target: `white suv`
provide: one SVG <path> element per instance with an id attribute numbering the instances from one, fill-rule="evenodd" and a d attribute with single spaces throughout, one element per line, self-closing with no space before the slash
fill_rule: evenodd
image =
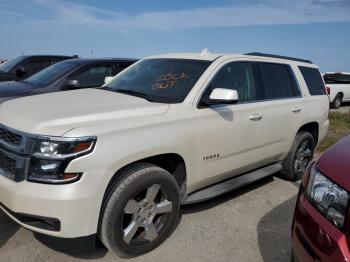
<path id="1" fill-rule="evenodd" d="M 317 66 L 306 60 L 255 53 L 245 55 L 231 54 L 187 53 L 154 56 L 140 61 L 118 75 L 102 88 L 70 91 L 22 98 L 4 103 L 0 108 L 0 201 L 2 210 L 23 227 L 57 239 L 74 240 L 91 240 L 100 239 L 108 249 L 123 257 L 136 256 L 152 250 L 166 239 L 174 228 L 180 205 L 193 203 L 209 199 L 276 173 L 287 180 L 296 180 L 300 178 L 313 155 L 315 147 L 326 135 L 328 128 L 329 101 L 325 91 L 325 86 Z"/>
<path id="2" fill-rule="evenodd" d="M 328 92 L 332 108 L 338 109 L 341 106 L 342 102 L 349 102 L 350 100 L 350 73 L 327 73 L 325 74 L 324 75 L 324 79 L 327 87 L 326 87 Z"/>

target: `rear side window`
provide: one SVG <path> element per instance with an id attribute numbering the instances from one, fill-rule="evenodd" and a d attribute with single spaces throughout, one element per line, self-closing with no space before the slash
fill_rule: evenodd
<path id="1" fill-rule="evenodd" d="M 318 69 L 314 68 L 299 66 L 299 68 L 301 72 L 306 83 L 310 93 L 312 96 L 319 95 L 326 95 L 326 91 L 324 83 L 321 75 Z"/>
<path id="2" fill-rule="evenodd" d="M 261 73 L 261 77 L 265 92 L 265 99 L 276 99 L 296 97 L 300 95 L 300 92 L 297 86 L 297 84 L 290 66 L 282 64 L 270 63 L 259 63 L 260 73 Z"/>

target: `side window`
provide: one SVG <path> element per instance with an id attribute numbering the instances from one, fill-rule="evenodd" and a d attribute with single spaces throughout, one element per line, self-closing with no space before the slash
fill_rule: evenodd
<path id="1" fill-rule="evenodd" d="M 103 86 L 105 77 L 110 76 L 112 76 L 112 70 L 111 65 L 95 65 L 85 70 L 74 77 L 74 80 L 78 80 L 82 88 L 96 87 Z"/>
<path id="2" fill-rule="evenodd" d="M 129 66 L 130 66 L 130 64 L 122 63 L 117 63 L 119 64 L 115 64 L 115 75 L 119 73 L 125 69 Z"/>
<path id="3" fill-rule="evenodd" d="M 27 77 L 32 75 L 51 65 L 51 61 L 47 60 L 45 61 L 37 61 L 29 62 L 28 64 L 24 65 L 26 72 L 25 76 Z"/>
<path id="4" fill-rule="evenodd" d="M 326 95 L 326 91 L 324 83 L 322 79 L 322 77 L 318 69 L 314 68 L 299 66 L 299 70 L 300 70 L 306 83 L 310 93 L 312 96 L 317 95 Z"/>
<path id="5" fill-rule="evenodd" d="M 265 99 L 271 99 L 288 98 L 295 97 L 300 95 L 300 91 L 298 90 L 296 81 L 294 78 L 293 73 L 291 69 L 288 65 L 272 63 L 259 63 L 260 72 L 265 92 Z"/>
<path id="6" fill-rule="evenodd" d="M 203 96 L 205 98 L 209 97 L 213 89 L 218 88 L 222 88 L 236 90 L 238 93 L 238 102 L 242 102 L 253 101 L 258 99 L 255 81 L 252 64 L 248 62 L 234 62 L 224 66 L 220 70 L 214 77 L 210 85 L 205 92 Z"/>

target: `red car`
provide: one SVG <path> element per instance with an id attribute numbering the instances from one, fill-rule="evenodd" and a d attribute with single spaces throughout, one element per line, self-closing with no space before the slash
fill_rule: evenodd
<path id="1" fill-rule="evenodd" d="M 293 256 L 294 261 L 330 261 L 334 262 L 343 261 L 350 261 L 350 254 L 349 250 L 350 240 L 350 218 L 349 203 L 350 181 L 350 136 L 348 136 L 328 149 L 317 162 L 312 162 L 308 167 L 302 181 L 298 196 L 292 228 Z"/>

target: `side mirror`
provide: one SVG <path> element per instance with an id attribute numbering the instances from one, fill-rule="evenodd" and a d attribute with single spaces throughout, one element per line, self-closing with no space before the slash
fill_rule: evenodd
<path id="1" fill-rule="evenodd" d="M 70 90 L 79 89 L 81 86 L 79 80 L 67 80 L 64 85 L 64 90 Z"/>
<path id="2" fill-rule="evenodd" d="M 16 76 L 21 77 L 26 74 L 26 69 L 24 67 L 20 67 L 16 69 L 15 74 Z"/>
<path id="3" fill-rule="evenodd" d="M 212 104 L 234 104 L 238 102 L 238 92 L 235 90 L 220 88 L 215 88 L 211 93 L 209 99 L 209 103 Z"/>
<path id="4" fill-rule="evenodd" d="M 105 84 L 106 84 L 110 82 L 113 78 L 113 76 L 107 76 L 106 78 L 105 76 L 104 83 Z"/>

